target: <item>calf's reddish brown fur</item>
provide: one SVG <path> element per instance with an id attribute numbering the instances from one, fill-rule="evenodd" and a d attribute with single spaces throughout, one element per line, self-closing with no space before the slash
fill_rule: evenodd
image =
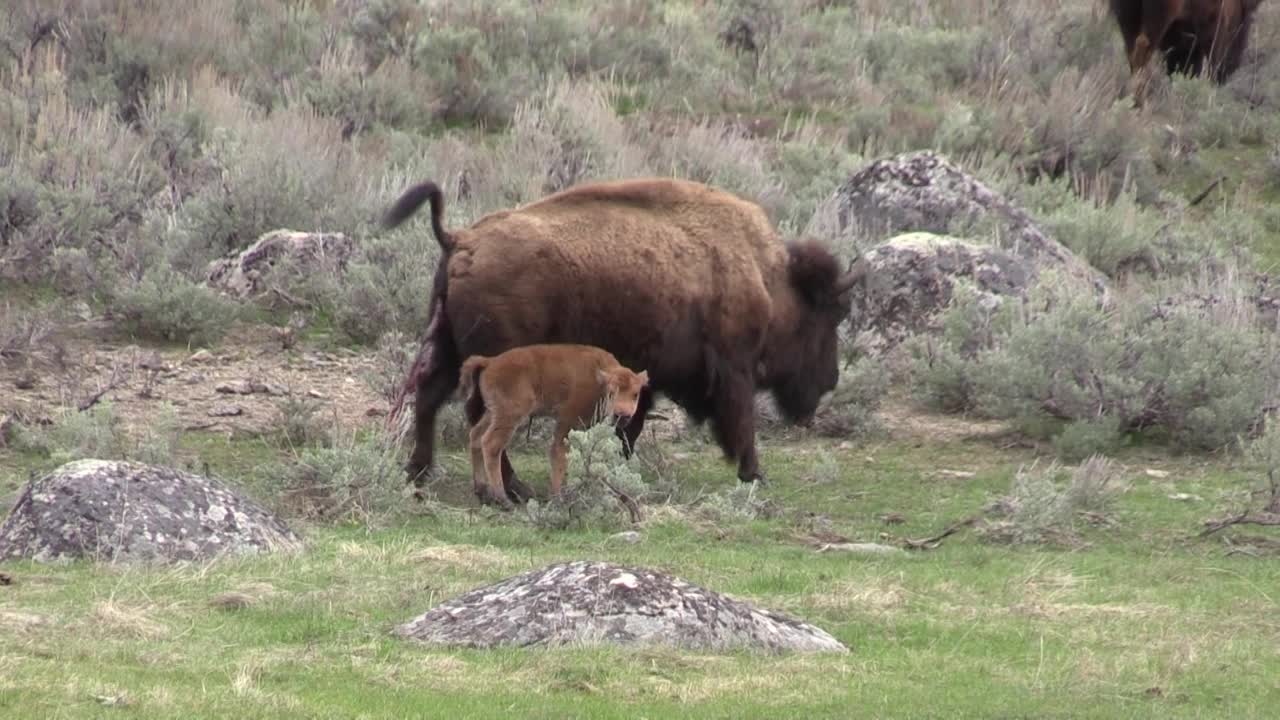
<path id="1" fill-rule="evenodd" d="M 383 227 L 395 227 L 429 202 L 433 230 L 442 250 L 431 300 L 430 324 L 405 388 L 414 392 L 416 443 L 407 468 L 415 484 L 433 464 L 435 415 L 457 388 L 462 360 L 473 355 L 492 356 L 526 344 L 569 343 L 597 346 L 613 354 L 624 366 L 646 368 L 650 381 L 632 421 L 619 431 L 629 455 L 656 394 L 662 393 L 681 406 L 696 424 L 711 419 L 712 430 L 726 457 L 738 462 L 738 477 L 747 483 L 761 477 L 754 442 L 754 394 L 768 389 L 787 418 L 798 423 L 811 417 L 823 395 L 834 388 L 838 377 L 837 326 L 850 312 L 849 290 L 864 278 L 868 265 L 860 260 L 844 274 L 832 252 L 811 239 L 784 243 L 773 230 L 763 209 L 756 204 L 699 183 L 662 177 L 582 184 L 517 208 L 491 213 L 465 229 L 443 229 L 443 194 L 437 184 L 427 181 L 407 190 L 388 212 Z M 529 497 L 503 453 L 502 472 L 508 496 L 516 501 Z"/>
<path id="2" fill-rule="evenodd" d="M 1136 103 L 1142 105 L 1149 76 L 1149 64 L 1153 54 L 1163 52 L 1167 72 L 1198 74 L 1205 72 L 1216 82 L 1224 82 L 1239 68 L 1247 42 L 1252 18 L 1261 0 L 1110 0 L 1110 7 L 1122 34 L 1131 74 L 1131 87 Z"/>
<path id="3" fill-rule="evenodd" d="M 613 355 L 596 347 L 568 344 L 522 346 L 494 357 L 472 356 L 461 365 L 461 391 L 468 404 L 484 408 L 470 433 L 470 449 L 473 473 L 473 488 L 479 498 L 507 506 L 508 502 L 500 460 L 518 426 L 531 416 L 550 415 L 557 419 L 550 451 L 550 491 L 553 497 L 560 493 L 567 466 L 567 436 L 571 429 L 588 427 L 598 414 L 607 413 L 620 423 L 627 423 L 636 413 L 640 394 L 648 381 L 647 371 L 636 373 L 620 365 Z"/>

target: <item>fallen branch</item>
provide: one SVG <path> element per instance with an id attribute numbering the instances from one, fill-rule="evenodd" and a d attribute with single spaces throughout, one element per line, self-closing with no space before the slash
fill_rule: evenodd
<path id="1" fill-rule="evenodd" d="M 1197 537 L 1205 537 L 1228 527 L 1240 525 L 1280 526 L 1280 514 L 1252 514 L 1247 510 L 1238 515 L 1217 520 L 1205 521 L 1206 528 Z"/>
<path id="2" fill-rule="evenodd" d="M 91 395 L 77 406 L 78 411 L 83 412 L 88 410 L 94 406 L 109 392 L 119 387 L 125 382 L 125 378 L 120 374 L 118 365 L 113 365 L 112 372 L 107 384 Z"/>
<path id="3" fill-rule="evenodd" d="M 1211 192 L 1226 179 L 1226 176 L 1219 176 L 1202 191 L 1189 201 L 1188 208 L 1194 207 L 1206 199 Z"/>
<path id="4" fill-rule="evenodd" d="M 981 518 L 983 514 L 976 514 L 965 519 L 952 524 L 936 535 L 919 539 L 902 539 L 902 543 L 906 548 L 916 550 L 931 550 L 937 548 L 944 539 L 964 528 L 970 527 Z"/>
<path id="5" fill-rule="evenodd" d="M 600 479 L 607 488 L 616 495 L 619 500 L 626 508 L 630 516 L 632 524 L 639 524 L 642 519 L 642 513 L 639 505 L 634 498 L 619 489 L 611 482 L 606 478 L 602 476 Z"/>

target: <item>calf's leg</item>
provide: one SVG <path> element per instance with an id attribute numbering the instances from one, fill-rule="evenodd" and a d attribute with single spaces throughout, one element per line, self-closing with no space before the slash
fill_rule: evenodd
<path id="1" fill-rule="evenodd" d="M 483 500 L 486 496 L 489 484 L 483 452 L 482 439 L 491 419 L 486 413 L 472 426 L 469 437 L 469 445 L 473 477 L 473 491 L 477 497 Z"/>
<path id="2" fill-rule="evenodd" d="M 512 437 L 520 419 L 513 420 L 495 415 L 491 419 L 488 427 L 481 438 L 481 442 L 488 482 L 488 499 L 501 507 L 508 508 L 512 507 L 512 502 L 507 496 L 502 478 L 501 465 L 503 454 Z"/>
<path id="3" fill-rule="evenodd" d="M 563 481 L 567 472 L 567 437 L 570 427 L 568 423 L 558 422 L 549 452 L 550 468 L 550 494 L 552 498 L 560 497 Z"/>
<path id="4" fill-rule="evenodd" d="M 504 449 L 500 457 L 501 474 L 506 496 L 513 502 L 522 504 L 534 496 L 532 489 L 521 481 L 520 481 L 511 464 L 508 456 Z M 469 398 L 465 399 L 464 409 L 468 421 L 474 425 L 485 413 L 485 406 L 478 387 Z"/>

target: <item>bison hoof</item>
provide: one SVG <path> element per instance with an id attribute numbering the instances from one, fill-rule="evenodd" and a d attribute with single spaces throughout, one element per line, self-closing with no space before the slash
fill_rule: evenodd
<path id="1" fill-rule="evenodd" d="M 513 510 L 515 505 L 505 494 L 497 495 L 486 486 L 482 488 L 476 488 L 476 494 L 479 501 L 482 506 L 487 505 L 495 507 L 501 510 L 508 511 Z"/>
<path id="2" fill-rule="evenodd" d="M 523 504 L 535 497 L 533 490 L 527 485 L 513 475 L 508 480 L 505 487 L 507 497 L 513 502 L 519 504 Z"/>

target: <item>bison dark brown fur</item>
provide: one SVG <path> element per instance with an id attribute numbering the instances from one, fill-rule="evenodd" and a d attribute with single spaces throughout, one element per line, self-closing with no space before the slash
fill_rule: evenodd
<path id="1" fill-rule="evenodd" d="M 1153 54 L 1163 52 L 1167 73 L 1205 73 L 1216 82 L 1225 82 L 1239 67 L 1247 44 L 1252 18 L 1261 0 L 1110 0 L 1111 11 L 1120 29 L 1130 67 L 1132 87 L 1136 103 L 1141 104 L 1145 93 L 1147 67 Z"/>
<path id="2" fill-rule="evenodd" d="M 435 183 L 425 183 L 407 191 L 388 214 L 385 225 L 393 228 L 426 202 L 431 204 L 434 231 L 443 250 L 433 293 L 430 325 L 407 386 L 415 392 L 415 446 L 408 468 L 415 480 L 433 464 L 435 414 L 458 384 L 461 359 L 473 355 L 495 355 L 522 345 L 561 343 L 593 345 L 609 351 L 625 366 L 646 368 L 651 383 L 632 422 L 621 433 L 627 454 L 639 435 L 656 391 L 670 397 L 697 422 L 708 419 L 727 458 L 738 461 L 738 476 L 745 482 L 760 477 L 754 442 L 754 395 L 757 389 L 770 390 L 788 419 L 801 422 L 813 414 L 821 397 L 835 386 L 838 375 L 837 325 L 849 312 L 848 290 L 867 270 L 862 261 L 842 276 L 835 256 L 815 241 L 783 244 L 758 205 L 701 184 L 671 179 L 637 179 L 580 185 L 515 209 L 491 213 L 467 228 L 448 232 L 440 225 L 444 199 Z M 520 502 L 530 495 L 516 478 L 504 453 L 503 474 L 509 496 Z M 481 409 L 467 403 L 468 420 Z"/>

